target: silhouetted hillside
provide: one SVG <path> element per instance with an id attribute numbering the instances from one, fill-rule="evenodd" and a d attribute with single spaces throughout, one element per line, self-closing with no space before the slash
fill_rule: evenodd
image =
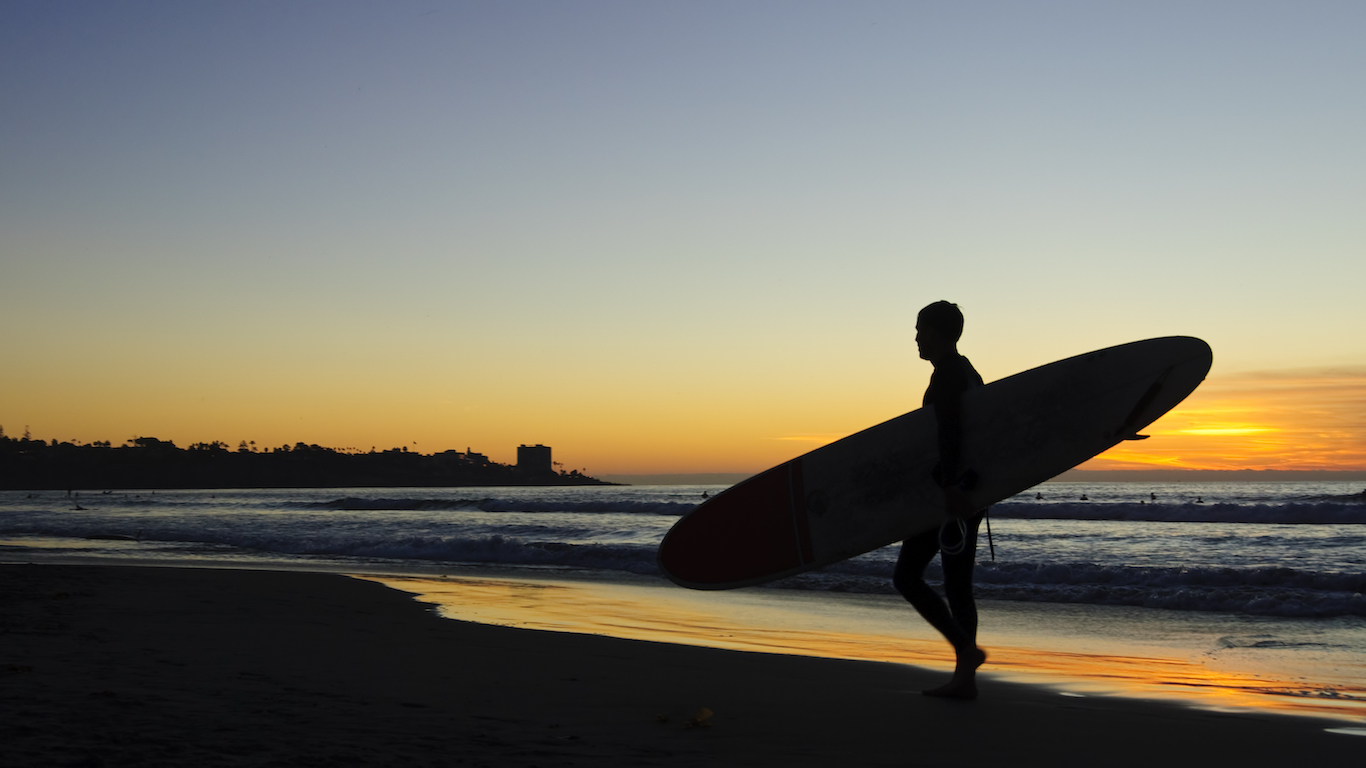
<path id="1" fill-rule="evenodd" d="M 529 472 L 514 466 L 491 462 L 478 454 L 454 451 L 425 455 L 398 448 L 364 453 L 343 451 L 302 443 L 259 452 L 244 445 L 233 451 L 221 442 L 195 444 L 183 450 L 170 441 L 141 436 L 120 447 L 106 442 L 83 444 L 45 442 L 27 437 L 9 438 L 0 433 L 0 490 L 80 490 L 177 488 L 332 487 L 424 487 L 546 485 L 609 485 L 579 472 Z"/>

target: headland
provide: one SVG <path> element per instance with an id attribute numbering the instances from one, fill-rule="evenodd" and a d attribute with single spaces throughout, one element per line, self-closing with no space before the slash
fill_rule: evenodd
<path id="1" fill-rule="evenodd" d="M 469 450 L 422 454 L 403 447 L 363 452 L 302 443 L 263 449 L 244 443 L 233 451 L 223 442 L 197 443 L 182 450 L 172 441 L 149 437 L 137 437 L 118 447 L 104 440 L 86 444 L 7 437 L 0 433 L 0 490 L 82 490 L 234 488 L 550 486 L 568 485 L 612 485 L 575 470 L 555 470 L 547 446 L 521 446 L 518 455 L 530 458 L 515 465 L 501 464 Z"/>

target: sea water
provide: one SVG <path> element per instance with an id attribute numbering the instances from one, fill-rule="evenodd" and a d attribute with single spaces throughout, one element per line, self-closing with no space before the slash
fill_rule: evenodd
<path id="1" fill-rule="evenodd" d="M 630 635 L 622 622 L 585 620 L 632 603 L 634 627 L 669 605 L 694 617 L 694 642 L 857 657 L 901 659 L 869 648 L 925 646 L 927 656 L 905 655 L 913 663 L 946 659 L 941 642 L 915 620 L 889 586 L 896 546 L 763 587 L 727 593 L 693 593 L 665 583 L 655 567 L 655 548 L 674 521 L 724 486 L 585 486 L 544 488 L 159 490 L 97 493 L 0 492 L 0 561 L 111 562 L 299 569 L 424 578 L 444 577 L 471 589 L 482 579 L 491 589 L 485 620 L 554 629 L 557 621 L 498 614 L 497 584 L 556 583 L 573 589 L 574 629 Z M 1182 660 L 1197 678 L 1186 687 L 1254 688 L 1267 695 L 1342 705 L 1315 709 L 1358 718 L 1366 692 L 1366 501 L 1360 482 L 1092 483 L 1052 482 L 995 505 L 980 538 L 976 590 L 983 607 L 983 643 L 1005 643 L 1036 672 L 1060 659 L 1050 648 L 1102 659 L 1152 657 Z M 469 593 L 446 598 L 447 614 L 478 601 Z M 635 634 L 667 640 L 678 622 L 660 619 L 661 634 Z M 1057 676 L 1087 676 L 1085 670 L 1057 668 Z M 1151 666 L 1134 670 L 1135 680 L 1151 673 Z"/>

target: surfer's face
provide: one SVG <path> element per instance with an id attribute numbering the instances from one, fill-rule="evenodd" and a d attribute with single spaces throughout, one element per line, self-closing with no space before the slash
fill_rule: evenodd
<path id="1" fill-rule="evenodd" d="M 952 353 L 954 344 L 948 340 L 947 336 L 928 325 L 917 323 L 915 327 L 915 347 L 921 354 L 921 358 L 933 362 L 943 358 L 945 354 Z"/>

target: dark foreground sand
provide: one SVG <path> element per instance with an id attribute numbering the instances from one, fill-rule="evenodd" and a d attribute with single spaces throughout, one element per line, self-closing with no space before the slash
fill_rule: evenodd
<path id="1" fill-rule="evenodd" d="M 1049 690 L 985 680 L 977 702 L 951 702 L 921 697 L 917 690 L 941 682 L 942 674 L 900 665 L 767 655 L 444 621 L 423 605 L 378 584 L 334 575 L 155 568 L 0 565 L 0 766 L 400 766 L 630 766 L 681 765 L 837 766 L 1062 765 L 1142 766 L 1355 764 L 1366 751 L 1366 738 L 1324 732 L 1336 723 L 1273 715 L 1213 713 L 1133 700 L 1064 698 Z M 702 706 L 714 711 L 705 728 L 686 725 Z"/>

